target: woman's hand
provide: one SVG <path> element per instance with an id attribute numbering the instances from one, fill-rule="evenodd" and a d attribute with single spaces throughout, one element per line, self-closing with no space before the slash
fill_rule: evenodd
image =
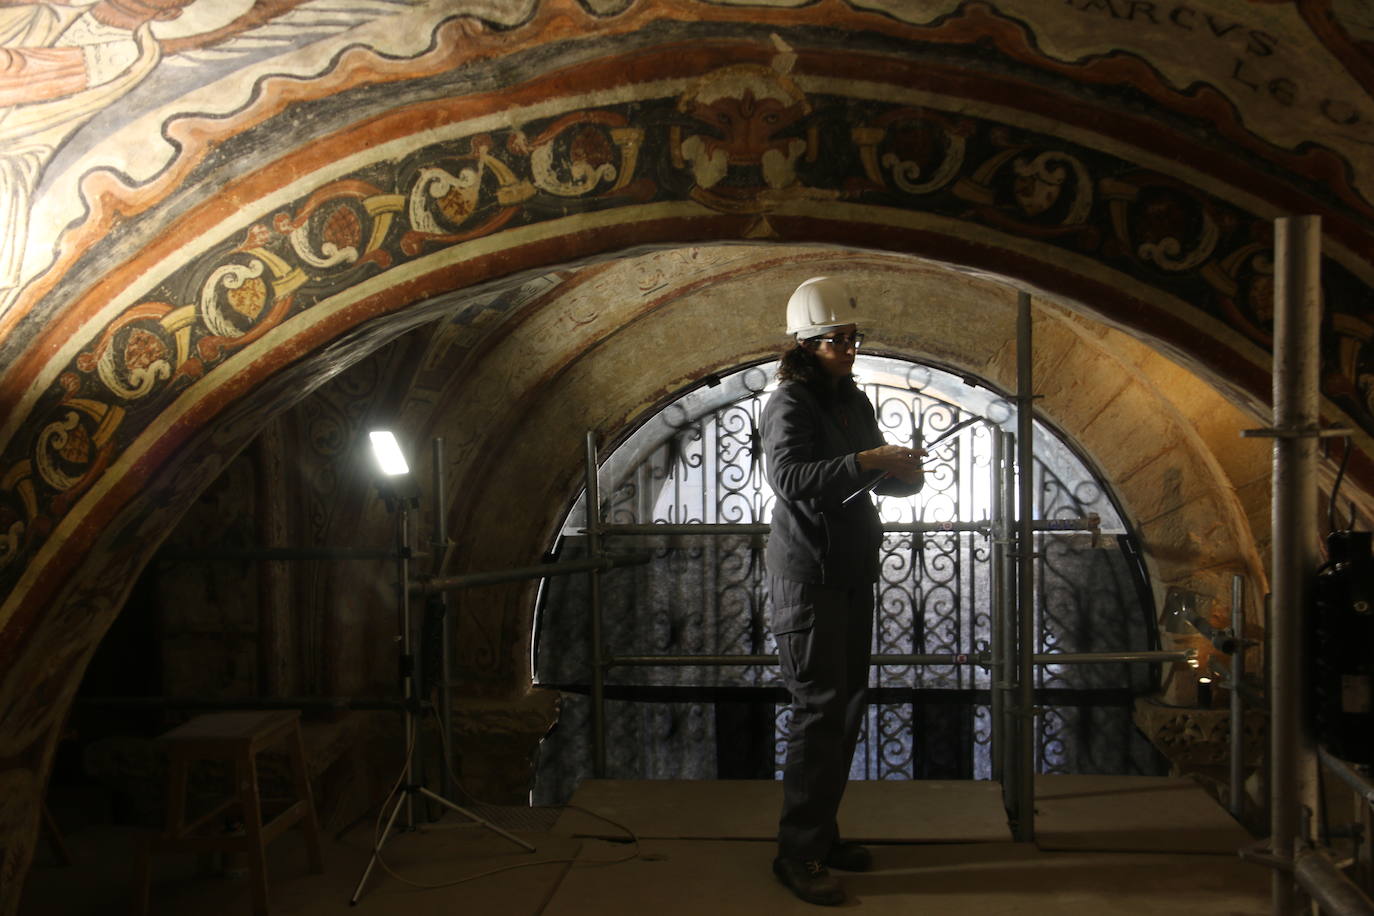
<path id="1" fill-rule="evenodd" d="M 916 484 L 920 482 L 924 471 L 920 459 L 928 453 L 924 449 L 893 445 L 886 445 L 858 453 L 856 457 L 859 469 L 863 471 L 882 470 L 885 474 L 908 484 Z"/>

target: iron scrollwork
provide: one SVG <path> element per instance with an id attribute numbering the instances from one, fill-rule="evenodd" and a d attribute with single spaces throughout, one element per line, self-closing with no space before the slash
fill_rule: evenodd
<path id="1" fill-rule="evenodd" d="M 953 530 L 955 522 L 988 522 L 993 478 L 993 425 L 973 424 L 930 449 L 925 487 L 916 499 L 878 498 L 885 523 L 934 522 L 936 530 L 888 533 L 884 541 L 876 600 L 874 654 L 971 654 L 992 643 L 992 546 L 986 531 Z M 672 534 L 650 540 L 657 557 L 649 567 L 605 573 L 604 637 L 611 654 L 769 655 L 777 650 L 766 624 L 767 597 L 760 536 Z M 773 498 L 764 476 L 758 430 L 766 395 L 766 370 L 754 366 L 731 398 L 704 409 L 681 400 L 657 414 L 663 434 L 627 462 L 606 499 L 607 523 L 761 523 L 769 521 Z M 608 703 L 607 747 L 627 750 L 611 764 L 625 778 L 715 778 L 718 746 L 743 740 L 720 731 L 711 709 L 725 701 L 770 704 L 771 715 L 747 720 L 773 730 L 759 745 L 769 749 L 772 773 L 781 774 L 789 714 L 776 667 L 666 666 L 612 670 L 607 682 L 628 699 L 666 696 L 691 702 L 665 704 L 651 715 L 636 702 Z M 872 674 L 873 696 L 851 776 L 868 779 L 991 777 L 990 671 L 975 665 L 881 665 Z M 1130 565 L 1112 551 L 1084 549 L 1068 538 L 1037 537 L 1036 653 L 1142 648 L 1146 639 Z M 886 372 L 864 385 L 887 441 L 918 447 L 975 413 L 932 381 L 942 373 L 930 367 L 882 359 Z M 1132 743 L 1119 732 L 1132 729 L 1129 708 L 1108 722 L 1084 708 L 1049 705 L 1038 720 L 1037 769 L 1056 773 L 1091 764 L 1099 771 L 1140 769 L 1127 752 L 1110 750 Z M 1103 510 L 1110 496 L 1082 463 L 1064 460 L 1062 448 L 1053 459 L 1035 461 L 1036 518 L 1072 518 Z M 1069 691 L 1130 688 L 1126 666 L 1047 666 L 1038 667 L 1036 687 Z M 541 683 L 585 683 L 585 658 L 577 662 L 579 640 L 568 638 L 537 661 Z M 579 618 L 576 588 L 550 589 L 540 616 L 546 631 L 576 632 L 556 622 Z M 567 737 L 561 753 L 564 767 L 585 767 L 586 741 Z M 997 398 L 979 406 L 980 415 L 1011 427 L 1012 409 Z"/>

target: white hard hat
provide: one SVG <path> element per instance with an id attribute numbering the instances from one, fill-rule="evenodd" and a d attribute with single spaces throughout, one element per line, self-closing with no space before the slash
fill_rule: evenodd
<path id="1" fill-rule="evenodd" d="M 798 286 L 789 299 L 787 307 L 787 332 L 802 340 L 823 334 L 826 330 L 850 324 L 857 324 L 860 320 L 855 313 L 857 308 L 854 297 L 843 282 L 829 277 L 817 277 L 806 280 Z"/>

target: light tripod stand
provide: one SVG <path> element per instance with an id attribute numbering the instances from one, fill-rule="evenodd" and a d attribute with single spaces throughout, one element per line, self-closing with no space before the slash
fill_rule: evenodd
<path id="1" fill-rule="evenodd" d="M 394 802 L 384 828 L 375 838 L 371 857 L 348 903 L 356 906 L 367 880 L 380 859 L 382 848 L 389 837 L 403 808 L 405 812 L 404 830 L 415 830 L 414 800 L 418 796 L 456 812 L 531 852 L 535 852 L 535 847 L 433 791 L 416 778 L 416 758 L 419 752 L 419 715 L 427 706 L 415 687 L 420 680 L 416 653 L 412 653 L 412 637 L 410 615 L 410 568 L 411 552 L 409 528 L 409 510 L 416 501 L 415 497 L 397 492 L 396 478 L 409 470 L 387 471 L 384 463 L 384 473 L 388 474 L 388 483 L 382 485 L 383 495 L 396 517 L 397 598 L 399 610 L 400 640 L 400 670 L 402 685 L 402 708 L 404 717 L 405 771 L 402 780 L 382 802 L 383 813 L 389 802 Z"/>

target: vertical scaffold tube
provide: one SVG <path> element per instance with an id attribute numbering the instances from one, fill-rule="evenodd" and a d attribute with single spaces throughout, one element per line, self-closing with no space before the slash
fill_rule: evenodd
<path id="1" fill-rule="evenodd" d="M 439 660 L 440 664 L 438 705 L 440 722 L 439 727 L 443 740 L 441 749 L 443 768 L 441 784 L 445 797 L 452 797 L 454 793 L 453 778 L 452 738 L 451 649 L 452 630 L 448 608 L 449 598 L 441 592 L 436 600 L 444 602 L 445 612 L 441 620 Z M 434 576 L 442 575 L 447 554 L 448 541 L 446 497 L 444 483 L 445 451 L 443 438 L 437 437 L 432 440 L 432 488 L 434 496 L 434 542 L 431 546 L 433 556 L 429 573 Z"/>
<path id="2" fill-rule="evenodd" d="M 1004 719 L 1006 707 L 1004 685 L 1007 679 L 1006 658 L 1003 647 L 1007 628 L 1007 597 L 1004 567 L 1006 560 L 1004 551 L 1007 539 L 1006 512 L 1003 501 L 1003 488 L 1004 436 L 1000 429 L 991 427 L 992 457 L 990 470 L 991 502 L 991 566 L 990 575 L 992 606 L 992 617 L 990 654 L 991 658 L 992 778 L 1000 782 L 1004 780 L 1004 755 L 1008 735 Z"/>
<path id="3" fill-rule="evenodd" d="M 411 547 L 409 515 L 406 499 L 397 499 L 396 521 L 397 529 L 397 598 L 403 669 L 401 673 L 403 697 L 407 704 L 404 729 L 407 754 L 405 776 L 408 786 L 416 785 L 417 759 L 424 759 L 419 749 L 419 734 L 414 715 L 409 709 L 409 702 L 416 697 L 417 686 L 414 674 L 414 651 L 409 592 Z M 404 826 L 411 830 L 415 827 L 414 796 L 408 791 L 403 791 L 403 800 L 397 803 L 404 805 L 405 815 Z"/>
<path id="4" fill-rule="evenodd" d="M 1017 784 L 1017 840 L 1023 842 L 1034 841 L 1034 796 L 1035 736 L 1033 655 L 1035 650 L 1033 498 L 1033 399 L 1031 301 L 1029 293 L 1022 291 L 1018 293 L 1016 357 L 1018 382 L 1017 455 L 1018 504 L 1017 515 L 1017 604 L 1018 622 L 1017 659 L 1019 691 L 1018 702 L 1018 751 L 1014 776 Z"/>
<path id="5" fill-rule="evenodd" d="M 1273 423 L 1276 433 L 1273 464 L 1272 563 L 1273 568 L 1270 714 L 1271 767 L 1271 851 L 1280 862 L 1291 860 L 1302 825 L 1301 808 L 1314 794 L 1316 757 L 1305 708 L 1304 619 L 1317 562 L 1317 513 L 1315 480 L 1317 449 L 1319 344 L 1321 314 L 1320 275 L 1320 217 L 1304 216 L 1276 219 L 1274 233 L 1275 252 L 1273 390 Z M 1297 895 L 1292 873 L 1275 869 L 1271 885 L 1274 916 L 1289 916 L 1297 910 Z"/>
<path id="6" fill-rule="evenodd" d="M 592 668 L 592 698 L 593 756 L 594 777 L 603 778 L 606 771 L 605 714 L 604 679 L 605 673 L 602 632 L 602 611 L 600 589 L 600 570 L 592 569 L 589 574 L 590 652 Z M 588 558 L 600 557 L 600 530 L 601 523 L 597 452 L 594 431 L 588 430 L 586 438 L 586 529 Z"/>
<path id="7" fill-rule="evenodd" d="M 1244 700 L 1241 687 L 1245 673 L 1244 612 L 1244 577 L 1236 574 L 1232 581 L 1231 610 L 1231 631 L 1237 645 L 1231 663 L 1230 729 L 1230 779 L 1229 810 L 1238 821 L 1244 823 L 1245 731 Z"/>
<path id="8" fill-rule="evenodd" d="M 1017 670 L 1017 629 L 1015 613 L 1014 513 L 1016 487 L 1015 462 L 1016 435 L 1005 431 L 1000 434 L 1003 444 L 1001 474 L 1001 493 L 1003 541 L 999 548 L 1003 558 L 1002 571 L 1002 628 L 1000 632 L 1001 688 L 1003 699 L 1003 731 L 1005 740 L 1000 752 L 1004 801 L 1013 811 L 1015 796 L 1019 790 L 1012 777 L 1017 771 L 1016 761 L 1019 749 L 1016 685 Z"/>

